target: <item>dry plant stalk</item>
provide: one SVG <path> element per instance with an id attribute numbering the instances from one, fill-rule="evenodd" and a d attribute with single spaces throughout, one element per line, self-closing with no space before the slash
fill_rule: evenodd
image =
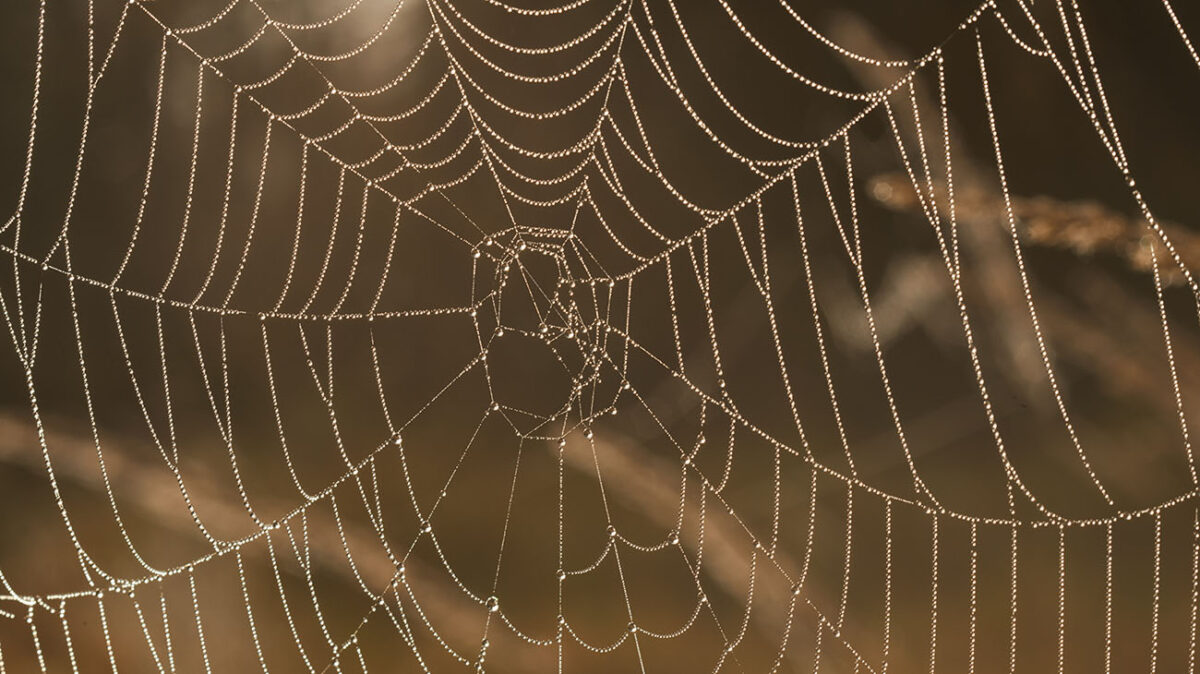
<path id="1" fill-rule="evenodd" d="M 631 509 L 644 514 L 654 523 L 664 529 L 675 527 L 680 495 L 675 488 L 679 483 L 676 469 L 664 460 L 638 448 L 634 442 L 617 440 L 608 432 L 604 439 L 597 437 L 592 440 L 596 455 L 585 445 L 568 447 L 563 454 L 565 465 L 594 478 L 598 464 L 603 476 L 606 494 Z M 740 599 L 745 596 L 751 574 L 750 556 L 743 551 L 754 551 L 746 532 L 727 518 L 705 518 L 702 575 L 710 579 L 729 597 Z M 755 600 L 761 607 L 751 615 L 764 631 L 778 633 L 786 624 L 792 599 L 792 589 L 778 573 L 764 573 L 764 566 L 771 563 L 760 561 L 756 579 Z M 794 578 L 801 577 L 803 565 L 781 550 L 776 550 L 772 556 L 776 564 Z M 796 641 L 807 622 L 800 619 L 806 609 L 802 599 L 797 599 L 790 640 Z M 692 537 L 680 536 L 680 545 L 694 556 L 700 553 L 699 541 Z M 795 649 L 789 649 L 786 656 L 797 667 L 810 667 L 810 661 Z M 803 594 L 811 600 L 820 588 L 808 582 Z M 693 508 L 684 515 L 698 518 L 702 515 Z"/>
<path id="2" fill-rule="evenodd" d="M 1136 271 L 1153 273 L 1153 262 L 1150 247 L 1154 242 L 1146 221 L 1116 212 L 1094 201 L 1067 201 L 1044 196 L 1014 197 L 1011 201 L 1019 236 L 1028 244 L 1068 250 L 1079 255 L 1108 254 L 1120 258 Z M 874 177 L 869 184 L 869 192 L 876 201 L 896 212 L 919 213 L 922 206 L 908 176 L 898 172 Z M 955 201 L 957 215 L 964 222 L 995 220 L 1006 211 L 1001 195 L 970 185 L 956 190 Z M 1189 270 L 1200 268 L 1200 236 L 1186 228 L 1169 222 L 1159 222 Z M 1174 260 L 1158 250 L 1159 270 L 1164 284 L 1180 284 L 1185 280 Z M 944 182 L 934 185 L 935 202 L 947 203 Z"/>
<path id="3" fill-rule="evenodd" d="M 1012 368 L 1011 379 L 1024 384 L 1026 402 L 1045 406 L 1044 373 L 1028 326 L 1029 318 L 1012 259 L 1003 195 L 985 167 L 974 161 L 963 145 L 954 145 L 955 212 L 963 242 L 978 267 L 978 277 L 988 280 L 973 291 L 982 304 L 981 312 L 992 317 Z M 1080 255 L 1105 254 L 1115 255 L 1135 270 L 1153 272 L 1152 245 L 1156 245 L 1143 220 L 1123 215 L 1094 202 L 1071 202 L 1043 196 L 1015 197 L 1011 200 L 1019 236 L 1026 244 L 1064 249 Z M 1121 337 L 1098 324 L 1099 318 L 1076 311 L 1052 293 L 1040 294 L 1041 316 L 1062 355 L 1091 365 L 1095 370 L 1110 373 L 1110 384 L 1123 393 L 1154 401 L 1168 410 L 1176 404 L 1170 393 L 1146 374 L 1161 366 L 1161 335 L 1137 335 L 1155 349 L 1132 349 Z M 923 215 L 922 206 L 910 177 L 902 171 L 874 177 L 867 186 L 871 198 L 894 211 Z M 901 58 L 870 26 L 853 14 L 843 13 L 835 19 L 831 36 L 849 49 L 890 58 Z M 1121 312 L 1127 326 L 1158 326 L 1157 311 L 1118 289 L 1110 289 L 1103 299 Z M 1200 236 L 1181 225 L 1159 222 L 1187 267 L 1200 269 Z M 1175 348 L 1186 398 L 1194 400 L 1200 380 L 1185 363 L 1200 362 L 1200 354 L 1191 340 L 1176 339 Z M 940 124 L 941 113 L 932 96 L 917 81 L 913 97 L 922 122 Z M 851 63 L 851 71 L 868 87 L 876 89 L 889 85 L 891 74 L 880 69 Z M 1184 280 L 1177 264 L 1158 247 L 1159 274 L 1165 284 Z M 934 181 L 934 203 L 944 214 L 949 201 L 944 181 Z M 896 115 L 901 135 L 912 138 L 917 132 L 912 115 Z M 932 296 L 913 296 L 929 302 L 923 307 L 910 307 L 910 318 L 935 308 Z M 950 118 L 950 137 L 960 136 Z M 1099 313 L 1096 298 L 1087 299 Z"/>
<path id="4" fill-rule="evenodd" d="M 307 514 L 308 540 L 313 565 L 351 585 L 358 585 L 342 545 L 342 536 L 353 553 L 353 563 L 366 583 L 378 592 L 393 583 L 397 570 L 381 546 L 377 533 L 342 516 L 340 536 L 333 517 L 311 509 Z M 167 529 L 183 535 L 195 535 L 195 524 L 178 505 L 180 495 L 172 475 L 163 467 L 130 458 L 131 451 L 122 452 L 122 443 L 105 442 L 105 465 L 108 478 L 122 503 Z M 466 598 L 433 568 L 410 556 L 404 563 L 407 582 L 420 589 L 421 608 L 451 643 L 471 643 L 479 641 L 483 608 Z M 51 448 L 56 476 L 98 493 L 105 487 L 96 463 L 94 442 L 90 436 L 46 429 L 46 445 Z M 0 462 L 35 472 L 45 471 L 36 429 L 27 419 L 9 412 L 0 412 Z M 215 530 L 235 531 L 246 528 L 247 514 L 240 504 L 232 504 L 205 486 L 204 475 L 189 481 L 189 495 L 198 512 L 203 512 L 206 525 Z M 489 659 L 519 672 L 529 665 L 522 662 L 522 642 L 506 630 L 491 630 L 487 638 L 499 647 L 489 653 Z M 265 545 L 249 545 L 243 549 L 243 559 L 266 565 L 270 563 Z M 291 506 L 282 503 L 255 502 L 266 512 L 286 512 Z"/>
<path id="5" fill-rule="evenodd" d="M 1018 272 L 1012 256 L 1009 237 L 1000 218 L 972 222 L 970 227 L 963 227 L 961 241 L 978 267 L 979 277 L 989 279 L 973 290 L 983 312 L 993 318 L 995 337 L 1000 345 L 999 355 L 1008 363 L 1007 375 L 1028 405 L 1045 410 L 1050 409 L 1043 393 L 1045 374 L 1033 333 L 1028 329 L 1029 317 Z M 834 16 L 829 34 L 832 39 L 851 51 L 874 54 L 883 59 L 905 58 L 856 14 L 844 12 Z M 954 150 L 954 167 L 956 202 L 972 192 L 985 190 L 987 169 L 972 160 L 963 147 L 955 145 Z M 847 66 L 855 77 L 869 90 L 886 89 L 894 84 L 896 72 L 851 61 Z M 934 98 L 919 81 L 914 81 L 913 100 L 923 125 L 942 125 L 941 111 Z M 913 114 L 896 114 L 900 135 L 913 140 L 918 132 Z M 925 296 L 926 305 L 910 307 L 909 318 L 919 317 L 922 312 L 932 311 L 937 304 Z M 949 135 L 951 139 L 962 137 L 953 120 L 948 119 Z"/>

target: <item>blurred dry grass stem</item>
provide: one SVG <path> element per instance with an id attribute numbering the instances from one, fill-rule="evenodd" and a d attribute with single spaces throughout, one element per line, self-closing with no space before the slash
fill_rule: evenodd
<path id="1" fill-rule="evenodd" d="M 1095 201 L 1068 201 L 1045 196 L 1021 197 L 1012 197 L 1013 211 L 1021 240 L 1027 244 L 1067 250 L 1081 256 L 1107 254 L 1123 260 L 1131 269 L 1148 274 L 1153 272 L 1153 259 L 1150 252 L 1153 237 L 1144 219 L 1127 217 Z M 997 220 L 1005 207 L 1000 194 L 969 184 L 964 188 L 957 188 L 955 196 L 956 213 L 961 222 L 973 224 Z M 908 176 L 897 172 L 874 177 L 869 184 L 870 195 L 877 201 L 892 210 L 920 215 L 920 202 Z M 1185 227 L 1170 222 L 1159 222 L 1189 269 L 1200 268 L 1200 236 Z M 1182 284 L 1185 278 L 1173 260 L 1159 251 L 1158 258 L 1163 282 L 1168 285 Z M 946 203 L 947 194 L 944 183 L 934 186 L 935 202 Z"/>
<path id="2" fill-rule="evenodd" d="M 355 570 L 375 593 L 394 594 L 388 601 L 395 605 L 395 595 L 405 592 L 400 584 L 389 590 L 396 577 L 397 569 L 381 547 L 378 534 L 353 519 L 342 516 L 340 523 L 319 509 L 310 509 L 306 515 L 308 553 L 316 569 L 356 588 Z M 195 524 L 179 506 L 180 494 L 173 476 L 165 468 L 131 458 L 132 452 L 111 440 L 104 445 L 105 472 L 113 490 L 121 495 L 121 504 L 172 533 L 186 538 L 196 536 Z M 467 599 L 435 569 L 411 555 L 405 561 L 405 574 L 409 583 L 421 587 L 421 607 L 451 642 L 472 643 L 479 638 L 479 605 Z M 55 429 L 52 424 L 44 439 L 52 451 L 56 475 L 97 494 L 105 491 L 104 478 L 95 459 L 96 451 L 92 438 Z M 0 462 L 36 474 L 45 471 L 35 426 L 17 414 L 4 412 L 0 414 Z M 210 488 L 211 482 L 203 472 L 189 471 L 189 496 L 196 509 L 204 513 L 206 527 L 219 532 L 244 531 L 248 522 L 246 510 L 238 503 L 231 503 Z M 491 640 L 502 646 L 492 656 L 504 665 L 520 669 L 522 655 L 528 652 L 518 647 L 518 638 L 506 630 L 495 630 Z M 242 546 L 242 555 L 263 565 L 270 565 L 266 545 Z M 292 506 L 256 499 L 256 505 L 264 512 L 287 512 Z"/>

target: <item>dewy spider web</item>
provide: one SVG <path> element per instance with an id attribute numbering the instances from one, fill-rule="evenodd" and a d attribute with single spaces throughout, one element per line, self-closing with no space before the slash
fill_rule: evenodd
<path id="1" fill-rule="evenodd" d="M 539 8 L 487 2 L 356 0 L 343 8 L 290 6 L 265 0 L 41 3 L 12 12 L 25 62 L 8 73 L 9 130 L 25 138 L 9 172 L 12 211 L 0 230 L 11 265 L 0 299 L 12 352 L 5 362 L 3 548 L 0 552 L 0 671 L 1172 671 L 1195 670 L 1200 517 L 1189 423 L 1194 417 L 1197 285 L 1190 252 L 1157 217 L 1135 179 L 1083 7 L 1074 0 L 986 2 L 970 11 L 941 44 L 916 60 L 879 57 L 819 28 L 789 3 L 578 0 Z M 1139 219 L 1144 274 L 1041 256 L 1031 248 L 1032 206 L 1009 186 L 1030 155 L 1001 142 L 1038 115 L 1002 103 L 1016 88 L 993 75 L 1004 58 L 1053 76 L 1091 139 L 1089 189 L 1116 175 Z M 899 339 L 890 259 L 925 255 L 929 337 Z M 1082 328 L 1063 296 L 1076 268 L 1120 302 L 1111 340 Z M 1120 434 L 1112 410 L 1133 404 L 1152 435 Z M 1164 0 L 1171 35 L 1200 69 L 1183 18 Z M 1125 358 L 1123 334 L 1150 334 L 1143 353 Z M 1143 463 L 1161 467 L 1148 488 L 1129 477 Z M 890 215 L 882 206 L 906 201 L 916 218 Z M 1091 369 L 1062 364 L 1082 351 Z"/>

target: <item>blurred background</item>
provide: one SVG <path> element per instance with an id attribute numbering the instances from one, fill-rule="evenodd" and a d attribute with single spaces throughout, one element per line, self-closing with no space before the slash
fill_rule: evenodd
<path id="1" fill-rule="evenodd" d="M 541 5 L 483 0 L 19 2 L 0 9 L 5 95 L 0 96 L 4 349 L 0 380 L 0 671 L 894 671 L 1181 671 L 1195 660 L 1197 483 L 1189 430 L 1200 422 L 1195 220 L 1200 66 L 1180 32 L 1200 24 L 1194 7 L 1101 2 L 714 2 L 593 0 Z"/>

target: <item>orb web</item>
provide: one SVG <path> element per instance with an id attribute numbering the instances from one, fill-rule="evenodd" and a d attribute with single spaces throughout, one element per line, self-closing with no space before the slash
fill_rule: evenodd
<path id="1" fill-rule="evenodd" d="M 37 3 L 12 8 L 3 173 L 10 212 L 0 229 L 7 264 L 0 290 L 7 343 L 1 441 L 0 671 L 1191 671 L 1195 668 L 1200 534 L 1190 423 L 1196 418 L 1200 237 L 1155 213 L 1179 210 L 1178 177 L 1155 171 L 1139 103 L 1170 120 L 1190 106 L 1200 61 L 1188 35 L 1188 11 L 1164 0 L 1148 50 L 1105 84 L 1116 32 L 1111 11 L 1072 1 L 991 0 L 909 27 L 883 24 L 905 47 L 872 30 L 870 12 L 813 17 L 788 3 L 573 0 L 559 5 L 427 0 L 279 3 L 260 0 Z M 1133 66 L 1179 80 L 1142 101 L 1127 74 Z M 1049 80 L 1044 101 L 1021 95 L 1028 72 Z M 1195 140 L 1186 129 L 1163 133 L 1176 145 Z"/>

